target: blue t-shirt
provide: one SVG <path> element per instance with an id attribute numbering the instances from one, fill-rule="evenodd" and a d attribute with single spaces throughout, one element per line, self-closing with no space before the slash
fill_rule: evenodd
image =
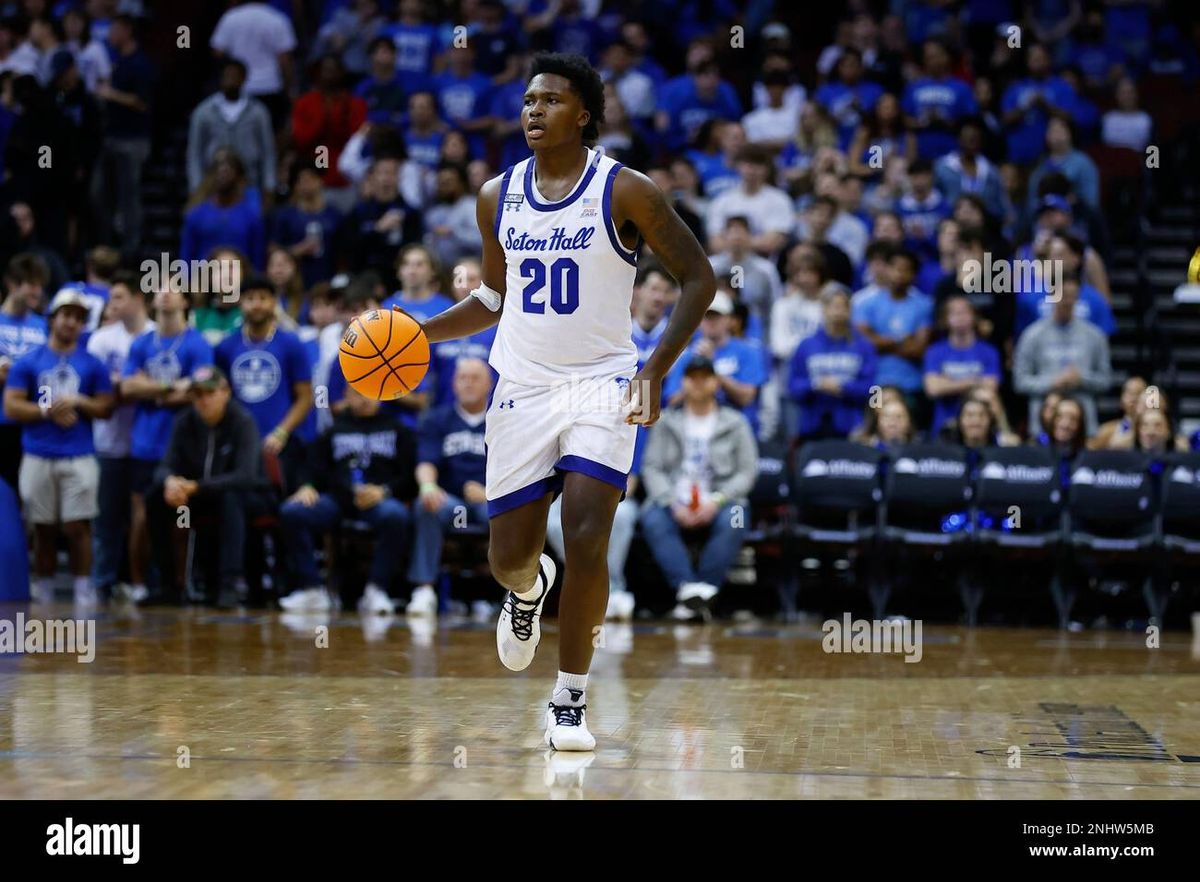
<path id="1" fill-rule="evenodd" d="M 485 116 L 489 109 L 492 86 L 488 77 L 475 72 L 459 78 L 449 70 L 432 78 L 433 90 L 437 97 L 441 116 L 452 124 L 460 126 Z M 472 133 L 467 135 L 472 156 L 478 158 L 486 154 L 486 138 L 482 133 Z"/>
<path id="2" fill-rule="evenodd" d="M 904 113 L 918 119 L 927 110 L 938 119 L 932 128 L 919 130 L 917 134 L 918 154 L 920 158 L 933 160 L 956 149 L 956 122 L 979 111 L 970 87 L 960 80 L 948 76 L 940 80 L 924 77 L 914 81 L 905 89 L 901 103 Z"/>
<path id="3" fill-rule="evenodd" d="M 326 281 L 334 275 L 334 239 L 341 221 L 341 214 L 328 203 L 320 212 L 307 212 L 292 204 L 282 205 L 273 215 L 271 238 L 277 244 L 289 248 L 303 241 L 311 230 L 320 240 L 321 244 L 317 253 L 300 257 L 298 263 L 305 288 L 309 289 L 321 282 Z"/>
<path id="4" fill-rule="evenodd" d="M 446 133 L 436 130 L 428 134 L 419 135 L 406 128 L 404 132 L 404 138 L 409 158 L 413 161 L 431 170 L 436 170 L 440 162 L 441 147 Z"/>
<path id="5" fill-rule="evenodd" d="M 438 467 L 438 484 L 448 492 L 461 498 L 466 481 L 485 483 L 486 452 L 484 443 L 485 423 L 481 421 L 473 426 L 464 420 L 455 405 L 451 403 L 437 407 L 427 413 L 422 420 L 418 431 L 417 454 L 418 463 L 426 462 Z"/>
<path id="6" fill-rule="evenodd" d="M 380 35 L 390 37 L 397 49 L 396 70 L 409 94 L 421 88 L 432 70 L 433 61 L 438 49 L 437 29 L 432 25 L 426 24 L 410 25 L 399 23 L 380 29 Z"/>
<path id="7" fill-rule="evenodd" d="M 236 204 L 228 207 L 221 207 L 210 199 L 196 206 L 185 215 L 181 238 L 180 259 L 187 261 L 207 259 L 209 254 L 219 246 L 232 246 L 246 254 L 258 270 L 265 269 L 265 240 L 263 218 L 259 207 L 257 190 L 247 189 L 246 197 Z"/>
<path id="8" fill-rule="evenodd" d="M 937 254 L 937 227 L 941 220 L 950 214 L 951 207 L 940 191 L 934 188 L 924 200 L 920 200 L 912 193 L 906 193 L 896 202 L 895 211 L 899 217 L 904 230 L 906 247 L 917 252 L 918 256 L 924 258 L 935 258 Z"/>
<path id="9" fill-rule="evenodd" d="M 155 332 L 143 334 L 132 343 L 122 373 L 123 378 L 142 372 L 158 383 L 171 383 L 189 376 L 199 367 L 213 363 L 213 352 L 202 333 L 192 328 L 187 328 L 180 334 L 170 337 L 161 337 Z M 180 408 L 163 406 L 151 401 L 142 400 L 137 402 L 132 430 L 130 455 L 137 459 L 158 461 L 165 455 L 173 424 Z"/>
<path id="10" fill-rule="evenodd" d="M 933 299 L 911 287 L 904 299 L 895 300 L 887 290 L 879 290 L 863 298 L 852 309 L 852 321 L 855 326 L 865 324 L 877 335 L 897 341 L 933 324 Z M 906 392 L 919 392 L 923 386 L 920 367 L 910 360 L 894 354 L 881 354 L 878 363 L 876 379 L 880 385 L 894 385 Z"/>
<path id="11" fill-rule="evenodd" d="M 100 360 L 77 345 L 69 354 L 54 352 L 45 344 L 25 354 L 12 365 L 7 381 L 7 388 L 24 389 L 29 402 L 41 403 L 44 393 L 48 393 L 50 403 L 63 396 L 76 395 L 90 396 L 113 392 L 109 372 Z M 24 424 L 22 430 L 22 446 L 26 453 L 46 458 L 56 459 L 93 455 L 92 420 L 77 410 L 79 418 L 73 426 L 65 429 L 48 420 Z"/>
<path id="12" fill-rule="evenodd" d="M 1058 77 L 1052 76 L 1043 81 L 1028 78 L 1015 82 L 1007 88 L 1002 98 L 1001 109 L 1004 114 L 1027 106 L 1039 95 L 1054 108 L 1071 111 L 1075 102 L 1075 92 L 1066 81 Z M 1008 161 L 1021 165 L 1029 164 L 1035 161 L 1043 151 L 1048 115 L 1042 109 L 1030 109 L 1009 129 L 1007 136 Z"/>
<path id="13" fill-rule="evenodd" d="M 482 331 L 465 337 L 444 341 L 434 344 L 431 355 L 431 371 L 434 376 L 436 405 L 443 405 L 454 401 L 453 380 L 458 361 L 463 358 L 477 358 L 487 363 L 496 334 L 496 327 L 492 326 Z M 493 381 L 499 376 L 492 370 Z"/>
<path id="14" fill-rule="evenodd" d="M 728 82 L 720 81 L 716 93 L 710 98 L 703 98 L 698 94 L 692 76 L 686 75 L 669 82 L 660 93 L 658 106 L 668 114 L 669 125 L 666 135 L 667 146 L 671 149 L 678 149 L 691 142 L 700 128 L 708 120 L 714 117 L 736 122 L 742 118 L 742 106 L 733 87 Z"/>
<path id="15" fill-rule="evenodd" d="M 974 379 L 992 377 L 999 381 L 1001 377 L 1001 371 L 999 354 L 995 347 L 979 339 L 966 348 L 957 348 L 947 339 L 934 344 L 927 349 L 924 358 L 924 373 L 944 375 L 952 380 Z M 956 416 L 960 402 L 960 396 L 945 396 L 935 399 L 932 429 L 936 433 L 946 421 Z"/>
<path id="16" fill-rule="evenodd" d="M 300 339 L 308 359 L 310 374 L 311 376 L 320 358 L 320 346 L 319 335 L 313 327 L 301 328 Z M 317 438 L 318 430 L 317 407 L 314 406 L 295 432 L 306 444 L 310 444 Z"/>
<path id="17" fill-rule="evenodd" d="M 837 81 L 827 83 L 818 88 L 814 96 L 817 103 L 826 110 L 836 123 L 838 131 L 839 148 L 843 151 L 847 150 L 857 129 L 862 123 L 863 114 L 871 112 L 883 93 L 882 87 L 871 81 L 861 81 L 853 86 Z"/>
<path id="18" fill-rule="evenodd" d="M 754 341 L 741 338 L 731 337 L 715 351 L 712 360 L 718 376 L 731 378 L 742 383 L 747 383 L 760 388 L 767 380 L 763 348 Z M 682 388 L 684 369 L 692 357 L 693 343 L 681 356 L 664 381 L 663 398 L 669 398 Z M 753 430 L 758 433 L 758 396 L 754 401 L 740 409 L 750 423 Z M 723 390 L 718 390 L 717 397 L 720 402 L 728 403 Z"/>
<path id="19" fill-rule="evenodd" d="M 1081 283 L 1075 309 L 1075 316 L 1080 319 L 1092 323 L 1106 335 L 1111 337 L 1116 332 L 1116 322 L 1110 306 L 1098 289 L 1086 284 Z M 1039 319 L 1051 316 L 1055 304 L 1049 300 L 1045 291 L 1039 289 L 1032 291 L 1018 291 L 1017 298 L 1014 336 L 1018 336 L 1030 325 Z"/>
<path id="20" fill-rule="evenodd" d="M 736 169 L 728 166 L 722 153 L 710 154 L 693 149 L 686 154 L 694 165 L 706 198 L 713 199 L 725 191 L 738 185 L 741 179 Z"/>
<path id="21" fill-rule="evenodd" d="M 30 351 L 46 344 L 48 337 L 48 327 L 46 319 L 42 316 L 34 313 L 29 313 L 19 318 L 0 311 L 0 355 L 7 357 L 11 362 L 15 362 Z M 13 421 L 4 416 L 2 406 L 0 406 L 0 425 L 12 424 Z M 0 383 L 0 403 L 5 386 Z"/>
<path id="22" fill-rule="evenodd" d="M 490 115 L 499 120 L 510 121 L 518 120 L 522 111 L 526 83 L 519 78 L 494 88 L 490 103 Z M 498 168 L 507 168 L 529 157 L 531 153 L 522 130 L 518 128 L 503 139 L 500 143 L 501 152 Z"/>
<path id="23" fill-rule="evenodd" d="M 282 422 L 293 402 L 293 384 L 311 382 L 311 368 L 306 347 L 294 333 L 277 328 L 268 340 L 248 342 L 245 330 L 231 333 L 215 348 L 214 361 L 226 374 L 231 384 L 234 397 L 250 411 L 263 438 Z"/>
<path id="24" fill-rule="evenodd" d="M 455 301 L 446 295 L 439 293 L 435 293 L 426 300 L 418 301 L 406 298 L 401 291 L 396 291 L 382 303 L 382 309 L 390 309 L 394 304 L 420 321 L 424 322 L 454 305 Z"/>

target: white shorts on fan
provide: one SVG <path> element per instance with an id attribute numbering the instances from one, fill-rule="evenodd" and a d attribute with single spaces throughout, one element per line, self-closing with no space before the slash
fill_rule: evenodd
<path id="1" fill-rule="evenodd" d="M 628 374 L 587 378 L 557 386 L 524 386 L 501 377 L 493 392 L 485 425 L 487 506 L 489 519 L 553 492 L 560 492 L 565 471 L 580 472 L 624 490 L 633 459 L 638 426 L 624 423 L 628 410 L 622 404 L 632 372 Z"/>
<path id="2" fill-rule="evenodd" d="M 25 517 L 30 524 L 50 525 L 80 521 L 90 521 L 98 516 L 99 462 L 93 455 L 61 458 L 46 458 L 26 453 L 22 458 L 19 474 L 19 488 Z"/>

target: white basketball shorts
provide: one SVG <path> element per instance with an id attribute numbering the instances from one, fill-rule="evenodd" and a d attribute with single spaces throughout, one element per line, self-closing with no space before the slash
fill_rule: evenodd
<path id="1" fill-rule="evenodd" d="M 585 378 L 555 386 L 525 386 L 501 377 L 493 392 L 485 424 L 487 509 L 489 518 L 506 512 L 543 496 L 561 491 L 565 472 L 580 472 L 624 490 L 633 459 L 638 426 L 624 423 L 628 410 L 623 403 L 630 379 L 630 375 Z"/>

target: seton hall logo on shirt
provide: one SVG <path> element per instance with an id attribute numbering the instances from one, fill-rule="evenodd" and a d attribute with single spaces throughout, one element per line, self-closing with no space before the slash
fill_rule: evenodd
<path id="1" fill-rule="evenodd" d="M 245 352 L 236 358 L 231 367 L 231 380 L 239 398 L 243 403 L 254 404 L 260 403 L 271 397 L 279 387 L 282 373 L 278 362 L 270 352 L 257 350 Z"/>
<path id="2" fill-rule="evenodd" d="M 504 250 L 552 252 L 560 251 L 583 250 L 588 248 L 596 231 L 594 225 L 579 228 L 573 235 L 568 235 L 565 227 L 554 227 L 549 237 L 532 237 L 527 231 L 517 235 L 515 226 L 507 228 Z"/>

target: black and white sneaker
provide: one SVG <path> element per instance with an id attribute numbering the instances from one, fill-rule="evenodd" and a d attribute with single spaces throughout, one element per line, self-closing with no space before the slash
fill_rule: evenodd
<path id="1" fill-rule="evenodd" d="M 508 592 L 501 608 L 496 631 L 497 651 L 503 665 L 513 671 L 525 670 L 533 660 L 540 638 L 540 615 L 556 576 L 556 567 L 553 560 L 546 553 L 540 556 L 538 583 L 541 587 L 541 592 L 535 600 L 521 600 L 513 592 Z"/>
<path id="2" fill-rule="evenodd" d="M 587 706 L 583 701 L 584 690 L 565 688 L 556 691 L 548 705 L 546 715 L 545 743 L 555 750 L 566 751 L 592 751 L 595 746 L 595 739 L 587 728 L 585 713 Z"/>

